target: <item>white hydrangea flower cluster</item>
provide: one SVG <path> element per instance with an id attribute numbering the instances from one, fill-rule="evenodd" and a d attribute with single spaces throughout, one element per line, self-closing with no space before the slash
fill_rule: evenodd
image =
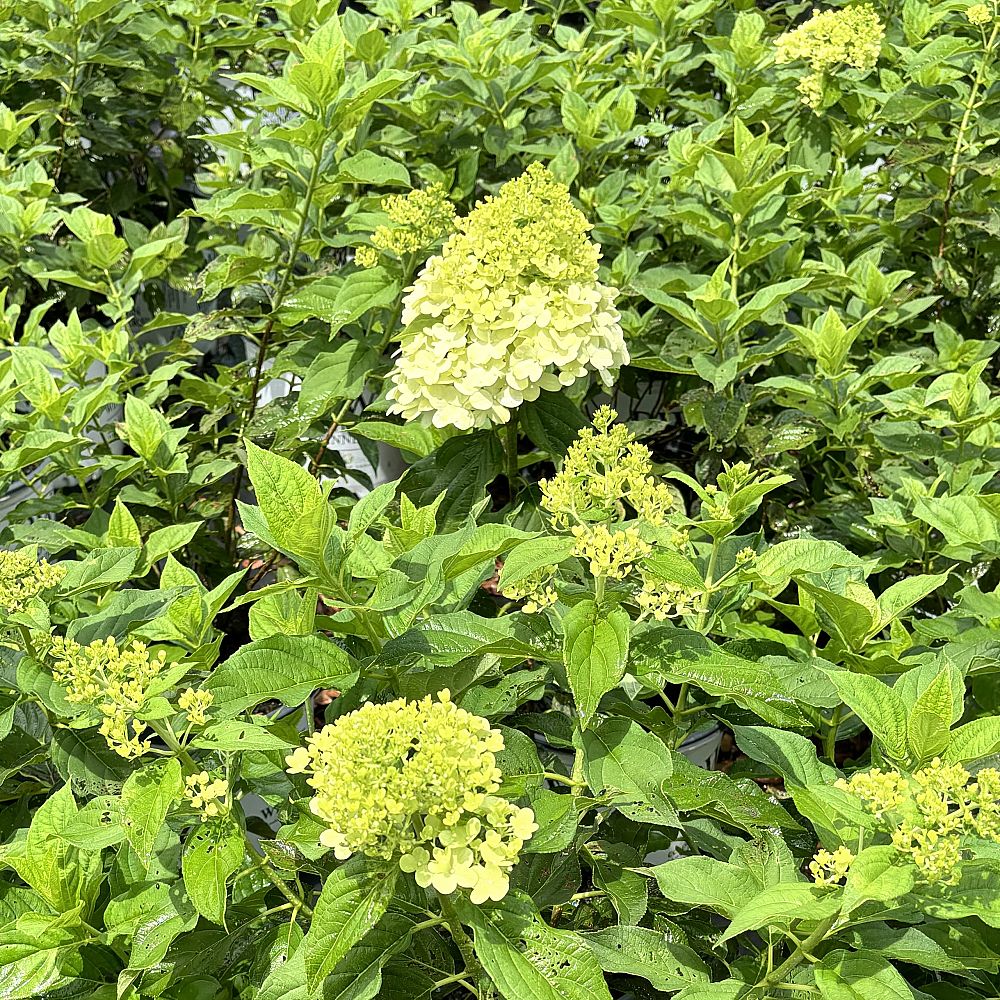
<path id="1" fill-rule="evenodd" d="M 469 890 L 472 903 L 503 899 L 509 888 L 509 875 L 523 846 L 537 829 L 532 809 L 519 807 L 497 795 L 502 777 L 494 755 L 503 748 L 503 735 L 485 720 L 456 706 L 445 689 L 434 700 L 429 696 L 416 703 L 400 699 L 381 705 L 369 703 L 322 729 L 286 758 L 290 773 L 308 773 L 308 782 L 315 790 L 310 809 L 328 826 L 319 839 L 343 861 L 356 852 L 388 860 L 397 857 L 401 870 L 414 874 L 418 884 L 448 895 L 460 887 Z"/>
<path id="2" fill-rule="evenodd" d="M 618 368 L 630 360 L 614 302 L 618 291 L 596 280 L 601 249 L 588 238 L 590 223 L 572 203 L 567 189 L 542 165 L 534 162 L 522 176 L 505 184 L 497 195 L 485 198 L 457 227 L 440 254 L 429 259 L 405 297 L 400 355 L 391 377 L 389 412 L 411 419 L 425 419 L 437 427 L 484 428 L 509 421 L 512 409 L 546 391 L 567 387 L 593 369 L 610 386 Z"/>

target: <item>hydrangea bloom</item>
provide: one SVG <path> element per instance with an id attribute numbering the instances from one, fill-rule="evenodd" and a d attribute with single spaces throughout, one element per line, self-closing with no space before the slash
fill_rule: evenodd
<path id="1" fill-rule="evenodd" d="M 97 640 L 86 646 L 64 637 L 53 637 L 49 642 L 48 654 L 54 658 L 53 675 L 56 681 L 65 686 L 67 701 L 97 705 L 104 718 L 99 730 L 111 749 L 122 757 L 135 759 L 150 750 L 151 742 L 140 738 L 146 728 L 145 724 L 133 717 L 145 704 L 151 683 L 166 667 L 165 652 L 152 657 L 145 644 L 135 640 L 128 647 L 119 647 L 113 638 Z"/>
<path id="2" fill-rule="evenodd" d="M 214 700 L 214 695 L 207 691 L 199 691 L 189 688 L 179 695 L 178 706 L 186 715 L 190 724 L 195 725 L 204 725 L 207 721 L 207 713 Z"/>
<path id="3" fill-rule="evenodd" d="M 520 177 L 504 185 L 498 194 L 480 202 L 446 243 L 441 254 L 429 259 L 404 299 L 400 354 L 391 377 L 390 411 L 409 419 L 427 418 L 436 427 L 479 428 L 509 421 L 512 409 L 546 391 L 568 386 L 593 369 L 610 385 L 615 371 L 629 359 L 614 302 L 618 291 L 596 280 L 600 248 L 588 239 L 589 223 L 571 202 L 568 190 L 537 162 Z"/>
<path id="4" fill-rule="evenodd" d="M 798 88 L 804 102 L 814 108 L 818 107 L 823 99 L 823 76 L 844 65 L 867 73 L 875 67 L 880 53 L 885 30 L 874 8 L 867 4 L 814 13 L 810 19 L 796 28 L 779 36 L 775 43 L 775 58 L 779 64 L 803 59 L 814 71 L 800 80 Z"/>
<path id="5" fill-rule="evenodd" d="M 50 565 L 46 560 L 38 560 L 33 549 L 24 549 L 15 551 L 4 550 L 0 551 L 0 614 L 12 614 L 22 611 L 26 603 L 47 590 L 57 586 L 64 576 L 66 571 L 63 567 Z"/>
<path id="6" fill-rule="evenodd" d="M 840 846 L 833 853 L 822 848 L 818 851 L 809 865 L 809 869 L 816 882 L 823 885 L 836 885 L 843 881 L 847 876 L 850 866 L 855 859 L 855 855 L 845 846 Z"/>
<path id="7" fill-rule="evenodd" d="M 990 768 L 980 770 L 972 782 L 970 773 L 959 764 L 949 764 L 937 759 L 911 775 L 877 769 L 853 775 L 850 780 L 838 779 L 836 785 L 860 798 L 871 810 L 896 849 L 915 864 L 927 882 L 953 883 L 959 879 L 959 866 L 973 837 L 1000 842 L 1000 771 Z"/>
<path id="8" fill-rule="evenodd" d="M 979 26 L 990 23 L 993 19 L 993 15 L 988 6 L 984 3 L 976 3 L 967 8 L 966 15 L 970 23 Z"/>
<path id="9" fill-rule="evenodd" d="M 229 784 L 225 779 L 214 777 L 206 771 L 188 776 L 185 780 L 184 794 L 191 806 L 201 813 L 201 817 L 203 822 L 222 816 L 229 811 Z"/>
<path id="10" fill-rule="evenodd" d="M 652 459 L 648 448 L 636 441 L 634 434 L 623 424 L 614 424 L 617 414 L 611 407 L 603 406 L 595 414 L 592 428 L 584 428 L 569 448 L 561 470 L 551 479 L 540 482 L 543 508 L 548 512 L 555 527 L 565 527 L 582 522 L 604 521 L 618 516 L 623 500 L 629 504 L 640 519 L 656 526 L 664 525 L 673 504 L 673 495 L 664 484 L 656 482 L 652 474 Z"/>
<path id="11" fill-rule="evenodd" d="M 537 829 L 532 811 L 515 805 L 496 794 L 502 778 L 494 754 L 503 748 L 503 736 L 485 720 L 455 706 L 446 690 L 415 703 L 401 699 L 382 705 L 368 704 L 325 727 L 287 757 L 289 773 L 308 773 L 308 782 L 315 790 L 310 809 L 329 827 L 320 838 L 342 861 L 356 852 L 388 860 L 397 857 L 401 870 L 413 873 L 418 884 L 448 895 L 460 887 L 471 890 L 472 902 L 502 899 L 509 887 L 509 875 L 523 845 Z"/>

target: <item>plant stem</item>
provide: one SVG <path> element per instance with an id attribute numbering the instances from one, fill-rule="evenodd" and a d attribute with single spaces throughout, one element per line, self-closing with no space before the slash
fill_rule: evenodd
<path id="1" fill-rule="evenodd" d="M 838 705 L 834 710 L 830 721 L 829 726 L 824 743 L 824 752 L 831 764 L 836 764 L 835 757 L 835 750 L 838 732 L 840 726 L 844 705 Z"/>
<path id="2" fill-rule="evenodd" d="M 519 471 L 518 458 L 518 410 L 514 409 L 511 418 L 505 427 L 504 442 L 506 457 L 506 472 L 511 502 L 513 502 L 516 491 L 515 485 Z"/>
<path id="3" fill-rule="evenodd" d="M 944 257 L 947 227 L 950 217 L 950 208 L 959 166 L 959 162 L 965 138 L 987 66 L 1000 29 L 1000 23 L 996 23 L 984 48 L 984 52 L 975 76 L 958 130 L 946 184 L 938 251 L 938 258 Z"/>
<path id="4" fill-rule="evenodd" d="M 489 988 L 489 981 L 475 953 L 473 942 L 465 930 L 452 903 L 447 894 L 437 893 L 442 915 L 452 937 L 461 954 L 466 966 L 467 973 L 477 986 L 477 995 L 484 996 Z"/>
<path id="5" fill-rule="evenodd" d="M 572 778 L 568 778 L 555 772 L 545 771 L 542 775 L 543 779 L 566 785 L 572 788 L 586 787 L 584 784 Z"/>
<path id="6" fill-rule="evenodd" d="M 237 434 L 237 443 L 241 442 L 256 412 L 260 385 L 264 368 L 267 358 L 271 335 L 277 320 L 277 316 L 291 282 L 296 262 L 308 224 L 312 203 L 319 180 L 326 143 L 325 139 L 315 154 L 313 166 L 309 176 L 302 204 L 300 221 L 289 250 L 289 255 L 283 275 L 271 304 L 271 313 L 262 331 L 253 372 L 249 401 L 242 415 Z M 230 503 L 227 537 L 230 554 L 235 552 L 236 505 L 243 483 L 245 468 L 241 465 L 236 469 Z"/>
<path id="7" fill-rule="evenodd" d="M 796 968 L 811 955 L 812 950 L 823 941 L 833 926 L 839 914 L 835 914 L 819 923 L 813 931 L 804 941 L 799 944 L 788 958 L 756 985 L 755 990 L 774 986 L 778 983 L 784 982 L 787 974 Z"/>

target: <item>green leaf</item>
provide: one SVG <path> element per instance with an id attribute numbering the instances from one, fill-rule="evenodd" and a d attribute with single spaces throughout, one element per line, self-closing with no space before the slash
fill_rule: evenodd
<path id="1" fill-rule="evenodd" d="M 79 850 L 67 839 L 63 831 L 71 827 L 78 811 L 69 783 L 62 786 L 39 806 L 32 818 L 26 837 L 0 847 L 0 863 L 14 869 L 22 880 L 34 889 L 55 912 L 64 913 L 76 910 L 81 904 L 90 905 L 99 889 L 103 868 L 100 852 Z"/>
<path id="2" fill-rule="evenodd" d="M 333 526 L 333 517 L 328 503 L 318 482 L 302 467 L 286 458 L 264 450 L 247 441 L 248 472 L 271 537 L 280 550 L 293 557 L 312 563 L 320 563 Z"/>
<path id="3" fill-rule="evenodd" d="M 378 922 L 392 899 L 399 868 L 395 861 L 381 862 L 356 856 L 332 872 L 325 881 L 303 944 L 308 989 L 314 994 L 324 979 L 348 953 Z"/>
<path id="4" fill-rule="evenodd" d="M 571 554 L 575 542 L 571 537 L 546 536 L 532 540 L 531 544 L 518 546 L 508 555 L 504 561 L 499 580 L 498 588 L 501 592 L 535 572 L 550 566 L 557 565 Z"/>
<path id="5" fill-rule="evenodd" d="M 119 936 L 131 940 L 130 967 L 134 969 L 150 968 L 162 960 L 171 944 L 178 935 L 193 928 L 198 920 L 198 915 L 179 882 L 159 880 L 135 884 L 108 902 L 104 917 L 109 943 Z"/>
<path id="6" fill-rule="evenodd" d="M 622 719 L 611 719 L 583 734 L 585 774 L 590 788 L 596 792 L 610 794 L 618 810 L 629 818 L 639 822 L 679 827 L 680 821 L 667 795 L 667 785 L 673 771 L 670 755 L 661 741 L 641 728 L 637 723 Z"/>
<path id="7" fill-rule="evenodd" d="M 709 907 L 728 917 L 732 917 L 760 887 L 752 872 L 745 868 L 703 856 L 679 858 L 654 867 L 650 871 L 664 897 L 671 902 L 685 904 L 691 907 Z"/>
<path id="8" fill-rule="evenodd" d="M 943 534 L 946 544 L 942 552 L 946 556 L 973 562 L 984 552 L 995 555 L 1000 551 L 1000 495 L 993 494 L 985 496 L 971 496 L 919 497 L 913 507 L 913 514 Z"/>
<path id="9" fill-rule="evenodd" d="M 914 886 L 914 869 L 912 864 L 905 864 L 896 850 L 890 846 L 874 846 L 863 849 L 851 864 L 843 894 L 842 907 L 845 914 L 867 901 L 887 903 L 908 893 Z"/>
<path id="10" fill-rule="evenodd" d="M 708 639 L 697 633 L 667 625 L 652 627 L 634 636 L 631 643 L 630 670 L 644 683 L 657 690 L 662 690 L 670 683 L 691 683 L 708 693 L 731 701 L 774 725 L 785 727 L 803 725 L 805 721 L 791 693 L 783 686 L 773 670 L 764 665 L 725 652 Z"/>
<path id="11" fill-rule="evenodd" d="M 950 741 L 942 756 L 947 762 L 960 763 L 978 760 L 995 754 L 1000 748 L 1000 718 L 993 716 L 974 720 L 950 732 Z"/>
<path id="12" fill-rule="evenodd" d="M 534 913 L 529 905 L 509 897 L 490 911 L 469 907 L 469 920 L 474 930 L 475 952 L 501 996 L 507 1000 L 612 1000 L 598 961 L 579 935 L 570 931 L 553 929 Z"/>
<path id="13" fill-rule="evenodd" d="M 78 919 L 73 924 L 62 918 L 30 913 L 22 916 L 13 924 L 6 925 L 0 933 L 0 999 L 5 1000 L 28 1000 L 51 995 L 51 991 L 77 978 L 83 972 L 83 961 L 80 955 L 82 932 Z"/>
<path id="14" fill-rule="evenodd" d="M 623 677 L 628 654 L 630 620 L 628 614 L 619 608 L 604 612 L 593 600 L 585 600 L 575 605 L 564 617 L 564 660 L 569 681 L 584 730 L 590 726 L 602 696 L 619 684 Z"/>
<path id="15" fill-rule="evenodd" d="M 113 585 L 130 579 L 136 567 L 142 550 L 138 547 L 119 547 L 99 550 L 90 554 L 81 562 L 66 564 L 67 570 L 59 589 L 60 596 L 71 597 L 87 591 Z"/>
<path id="16" fill-rule="evenodd" d="M 353 399 L 363 391 L 367 377 L 380 360 L 380 356 L 360 341 L 352 340 L 342 344 L 332 352 L 319 354 L 311 363 L 304 377 L 298 397 L 298 408 L 301 413 L 314 419 L 328 412 L 334 402 Z"/>
<path id="17" fill-rule="evenodd" d="M 275 751 L 286 753 L 292 748 L 288 741 L 265 726 L 251 722 L 246 723 L 233 720 L 222 720 L 217 722 L 211 721 L 205 730 L 191 741 L 191 745 L 196 748 L 229 752 L 256 751 Z"/>
<path id="18" fill-rule="evenodd" d="M 948 580 L 950 572 L 934 575 L 916 575 L 907 577 L 891 586 L 878 597 L 878 605 L 880 613 L 879 630 L 885 628 L 912 606 L 937 590 Z"/>
<path id="19" fill-rule="evenodd" d="M 813 967 L 813 974 L 823 1000 L 912 1000 L 913 994 L 903 977 L 882 957 L 869 953 L 855 953 L 839 950 L 828 954 Z"/>
<path id="20" fill-rule="evenodd" d="M 397 914 L 386 914 L 378 924 L 353 946 L 323 982 L 319 994 L 311 993 L 306 982 L 305 949 L 298 947 L 289 960 L 274 968 L 255 996 L 255 1000 L 311 1000 L 318 996 L 320 1000 L 372 1000 L 381 993 L 384 966 L 393 956 L 407 947 L 411 941 L 412 922 Z"/>
<path id="21" fill-rule="evenodd" d="M 154 843 L 172 805 L 182 795 L 183 785 L 180 763 L 174 758 L 162 764 L 147 765 L 133 772 L 123 785 L 121 797 L 122 820 L 127 840 L 134 850 L 141 864 L 148 868 L 152 856 Z"/>
<path id="22" fill-rule="evenodd" d="M 907 742 L 916 762 L 927 762 L 943 753 L 949 744 L 954 696 L 952 685 L 954 675 L 946 665 L 918 697 L 910 709 L 907 724 Z"/>
<path id="23" fill-rule="evenodd" d="M 800 882 L 783 882 L 766 887 L 755 894 L 738 909 L 719 942 L 727 941 L 748 931 L 771 927 L 786 929 L 798 920 L 817 921 L 830 916 L 838 911 L 840 903 L 837 893 L 832 893 L 812 883 Z"/>
<path id="24" fill-rule="evenodd" d="M 188 837 L 182 860 L 182 870 L 184 886 L 191 901 L 202 916 L 216 924 L 224 925 L 226 908 L 226 883 L 229 877 L 239 870 L 243 862 L 245 849 L 243 836 L 235 826 L 226 822 L 208 822 L 193 828 Z"/>
<path id="25" fill-rule="evenodd" d="M 580 408 L 563 392 L 542 392 L 535 401 L 522 405 L 519 409 L 519 426 L 532 442 L 554 459 L 561 460 L 581 429 L 588 423 Z"/>
<path id="26" fill-rule="evenodd" d="M 367 150 L 363 150 L 342 160 L 337 166 L 337 179 L 366 185 L 383 186 L 392 185 L 409 187 L 411 182 L 408 170 L 400 162 Z"/>
<path id="27" fill-rule="evenodd" d="M 764 588 L 772 595 L 777 595 L 788 585 L 789 581 L 810 574 L 820 574 L 837 567 L 861 567 L 862 561 L 842 545 L 834 541 L 802 538 L 782 541 L 768 548 L 757 557 L 750 570 L 761 582 Z"/>
<path id="28" fill-rule="evenodd" d="M 689 946 L 671 940 L 670 932 L 662 933 L 644 928 L 620 925 L 580 935 L 594 954 L 605 972 L 620 973 L 645 978 L 655 989 L 667 992 L 675 991 L 693 982 L 708 982 L 709 971 L 706 965 Z"/>
<path id="29" fill-rule="evenodd" d="M 907 755 L 907 712 L 902 700 L 894 690 L 874 676 L 855 674 L 840 670 L 826 670 L 828 675 L 836 687 L 841 698 L 868 728 L 893 760 L 903 762 Z"/>
<path id="30" fill-rule="evenodd" d="M 317 688 L 335 687 L 342 690 L 352 687 L 358 675 L 350 657 L 336 644 L 314 635 L 304 636 L 275 635 L 243 646 L 211 674 L 201 687 L 214 695 L 212 710 L 216 718 L 232 717 L 269 699 L 276 699 L 290 707 L 300 704 Z"/>
<path id="31" fill-rule="evenodd" d="M 816 784 L 829 784 L 841 775 L 838 770 L 820 761 L 814 744 L 806 736 L 766 727 L 744 726 L 733 726 L 738 747 L 752 759 L 770 767 L 789 784 L 805 787 Z"/>

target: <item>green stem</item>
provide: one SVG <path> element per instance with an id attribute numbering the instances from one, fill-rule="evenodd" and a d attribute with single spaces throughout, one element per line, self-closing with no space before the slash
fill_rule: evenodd
<path id="1" fill-rule="evenodd" d="M 258 348 L 251 385 L 249 401 L 242 414 L 237 435 L 237 442 L 242 441 L 257 409 L 259 390 L 268 353 L 271 335 L 277 320 L 278 313 L 292 281 L 296 262 L 308 225 L 312 204 L 319 181 L 326 144 L 325 138 L 316 153 L 303 198 L 299 224 L 290 247 L 286 267 L 271 304 L 271 312 L 262 332 Z M 244 468 L 241 464 L 235 472 L 229 512 L 228 543 L 231 554 L 235 554 L 236 502 L 243 484 Z"/>
<path id="2" fill-rule="evenodd" d="M 447 925 L 452 938 L 459 950 L 466 965 L 467 974 L 476 984 L 478 996 L 484 997 L 492 993 L 492 987 L 475 953 L 473 942 L 466 932 L 448 895 L 441 893 L 437 893 L 443 919 Z"/>
<path id="3" fill-rule="evenodd" d="M 1000 23 L 996 23 L 984 48 L 983 57 L 977 69 L 976 75 L 967 100 L 957 134 L 946 184 L 938 251 L 938 257 L 944 257 L 947 227 L 950 217 L 950 208 L 959 166 L 959 162 L 966 134 L 975 108 L 978 95 L 992 51 L 1000 31 Z"/>
<path id="4" fill-rule="evenodd" d="M 774 986 L 778 983 L 785 981 L 787 974 L 796 968 L 811 955 L 812 950 L 825 939 L 836 921 L 838 914 L 835 914 L 819 923 L 810 935 L 800 944 L 796 948 L 788 958 L 756 985 L 755 990 Z"/>
<path id="5" fill-rule="evenodd" d="M 830 763 L 835 765 L 835 749 L 844 706 L 839 704 L 834 710 L 830 721 L 824 744 L 824 752 Z"/>
<path id="6" fill-rule="evenodd" d="M 566 785 L 572 788 L 576 788 L 585 787 L 585 784 L 573 779 L 554 772 L 547 771 L 543 773 L 542 777 L 547 780 Z"/>
<path id="7" fill-rule="evenodd" d="M 505 427 L 504 440 L 506 459 L 506 471 L 511 501 L 513 501 L 516 491 L 516 483 L 519 469 L 518 460 L 518 410 L 514 409 L 510 419 Z"/>

